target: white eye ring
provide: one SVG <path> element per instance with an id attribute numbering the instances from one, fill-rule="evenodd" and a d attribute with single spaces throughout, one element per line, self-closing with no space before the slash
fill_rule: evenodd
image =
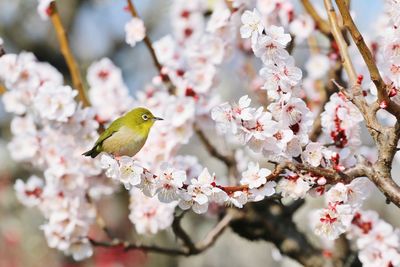
<path id="1" fill-rule="evenodd" d="M 142 114 L 142 119 L 146 121 L 150 118 L 145 114 L 143 116 Z"/>

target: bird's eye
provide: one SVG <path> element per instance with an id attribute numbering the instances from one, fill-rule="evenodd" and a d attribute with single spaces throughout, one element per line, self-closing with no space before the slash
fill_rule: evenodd
<path id="1" fill-rule="evenodd" d="M 148 115 L 144 114 L 143 116 L 142 114 L 142 119 L 146 121 L 149 119 Z"/>

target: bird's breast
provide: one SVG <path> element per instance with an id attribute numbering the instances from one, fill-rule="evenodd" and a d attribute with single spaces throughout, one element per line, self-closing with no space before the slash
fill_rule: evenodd
<path id="1" fill-rule="evenodd" d="M 136 133 L 131 129 L 125 126 L 123 126 L 115 133 L 110 137 L 103 142 L 103 151 L 119 156 L 134 156 L 144 145 L 147 138 Z"/>

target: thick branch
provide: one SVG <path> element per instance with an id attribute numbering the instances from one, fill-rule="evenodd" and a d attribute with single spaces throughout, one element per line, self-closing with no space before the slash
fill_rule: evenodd
<path id="1" fill-rule="evenodd" d="M 59 14 L 57 8 L 55 1 L 53 1 L 50 6 L 50 18 L 55 29 L 60 46 L 60 50 L 64 57 L 68 66 L 71 76 L 72 81 L 74 88 L 78 90 L 79 98 L 84 106 L 89 106 L 90 104 L 85 93 L 80 73 L 79 68 L 73 55 L 69 45 L 67 35 Z"/>
<path id="2" fill-rule="evenodd" d="M 244 209 L 244 216 L 231 222 L 231 227 L 236 233 L 245 238 L 251 240 L 264 240 L 274 243 L 281 253 L 294 259 L 305 266 L 322 267 L 326 262 L 322 255 L 322 253 L 319 249 L 314 247 L 307 239 L 305 235 L 298 230 L 293 220 L 292 216 L 288 216 L 284 212 L 285 207 L 277 203 L 270 200 L 264 200 L 264 201 L 248 204 Z"/>
<path id="3" fill-rule="evenodd" d="M 400 207 L 400 188 L 393 180 L 389 172 L 383 172 L 379 170 L 374 173 L 374 174 L 370 176 L 370 178 L 378 188 L 385 196 L 387 199 L 387 203 L 393 202 L 396 206 Z"/>
<path id="4" fill-rule="evenodd" d="M 342 0 L 336 0 L 336 3 L 341 14 L 343 18 L 343 22 L 345 27 L 349 30 L 350 34 L 365 62 L 369 71 L 371 80 L 373 81 L 377 89 L 378 93 L 378 99 L 379 103 L 383 102 L 387 103 L 387 110 L 398 118 L 400 118 L 400 108 L 397 104 L 390 100 L 388 94 L 387 87 L 382 78 L 377 67 L 371 52 L 368 47 L 363 37 L 359 31 L 352 18 L 346 1 Z"/>

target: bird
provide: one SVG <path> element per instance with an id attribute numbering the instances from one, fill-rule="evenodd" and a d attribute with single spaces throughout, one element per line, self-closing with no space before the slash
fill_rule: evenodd
<path id="1" fill-rule="evenodd" d="M 103 151 L 116 157 L 127 156 L 131 157 L 138 153 L 144 145 L 151 129 L 156 120 L 164 120 L 159 117 L 155 117 L 148 109 L 141 107 L 133 109 L 119 118 L 113 121 L 107 129 L 99 136 L 92 149 L 85 152 L 82 155 L 94 158 Z"/>

